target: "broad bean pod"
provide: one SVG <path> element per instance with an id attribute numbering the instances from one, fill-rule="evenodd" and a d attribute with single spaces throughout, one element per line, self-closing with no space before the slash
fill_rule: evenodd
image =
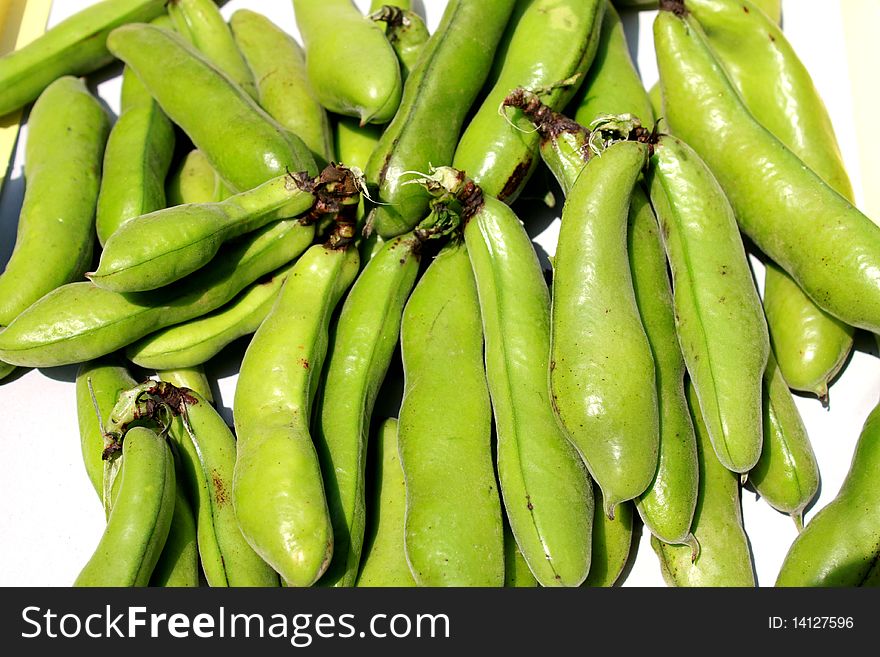
<path id="1" fill-rule="evenodd" d="M 230 197 L 233 193 L 213 168 L 203 153 L 197 149 L 192 149 L 183 159 L 178 167 L 169 178 L 166 185 L 166 202 L 168 207 L 189 203 L 209 203 L 222 201 Z"/>
<path id="2" fill-rule="evenodd" d="M 23 311 L 45 294 L 64 284 L 80 279 L 92 260 L 95 209 L 99 191 L 102 156 L 110 127 L 109 116 L 81 79 L 64 77 L 50 84 L 41 95 L 30 114 L 28 138 L 25 148 L 25 164 L 27 183 L 13 252 L 0 279 L 0 326 L 8 325 Z"/>
<path id="3" fill-rule="evenodd" d="M 597 502 L 594 509 L 590 571 L 582 586 L 589 587 L 612 587 L 619 580 L 628 561 L 633 542 L 634 516 L 632 502 L 626 502 L 618 505 L 613 520 L 605 514 L 601 490 L 594 481 L 594 498 Z"/>
<path id="4" fill-rule="evenodd" d="M 416 65 L 430 36 L 427 28 L 421 17 L 413 11 L 404 9 L 392 4 L 384 4 L 381 8 L 370 14 L 369 19 L 386 23 L 385 34 L 396 54 L 400 64 L 402 81 L 405 82 L 412 70 Z"/>

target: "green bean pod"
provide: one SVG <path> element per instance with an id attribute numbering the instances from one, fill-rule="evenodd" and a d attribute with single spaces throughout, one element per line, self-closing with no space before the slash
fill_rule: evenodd
<path id="1" fill-rule="evenodd" d="M 309 427 L 313 401 L 326 353 L 331 313 L 359 270 L 357 252 L 354 248 L 336 249 L 318 245 L 305 252 L 289 276 L 270 315 L 263 322 L 245 353 L 236 389 L 234 413 L 238 445 L 232 496 L 241 530 L 250 545 L 269 563 L 289 586 L 308 586 L 317 581 L 329 565 L 333 548 L 333 535 L 319 464 Z"/>
<path id="2" fill-rule="evenodd" d="M 687 394 L 695 431 L 700 474 L 698 497 L 692 530 L 700 546 L 699 556 L 695 556 L 690 546 L 668 545 L 651 536 L 651 544 L 659 559 L 663 578 L 669 586 L 692 587 L 755 587 L 755 581 L 748 539 L 742 524 L 739 477 L 724 467 L 716 457 L 708 431 L 700 412 L 700 407 L 693 385 L 688 384 Z"/>
<path id="3" fill-rule="evenodd" d="M 222 252 L 213 263 L 185 281 L 158 292 L 125 295 L 99 288 L 91 283 L 72 283 L 58 288 L 35 303 L 0 334 L 0 360 L 34 367 L 47 367 L 81 362 L 99 357 L 126 346 L 156 330 L 201 316 L 225 304 L 249 284 L 294 259 L 307 248 L 313 239 L 314 228 L 292 219 L 280 221 L 264 228 Z"/>
<path id="4" fill-rule="evenodd" d="M 633 505 L 629 502 L 619 504 L 613 519 L 609 518 L 603 510 L 601 489 L 594 483 L 594 497 L 597 501 L 594 510 L 590 572 L 582 586 L 607 588 L 614 586 L 620 577 L 628 561 L 633 540 Z"/>
<path id="5" fill-rule="evenodd" d="M 515 88 L 522 87 L 533 91 L 548 90 L 543 101 L 554 110 L 561 110 L 573 96 L 588 70 L 596 52 L 603 15 L 606 7 L 605 0 L 531 0 L 518 3 L 500 48 L 504 54 L 498 70 L 494 73 L 493 86 L 465 130 L 456 149 L 453 166 L 466 172 L 487 194 L 509 203 L 517 198 L 537 165 L 540 136 L 533 130 L 527 118 L 515 112 L 510 116 L 502 115 L 499 110 L 506 96 Z"/>
<path id="6" fill-rule="evenodd" d="M 272 309 L 279 292 L 293 265 L 283 267 L 262 280 L 252 284 L 226 305 L 206 315 L 158 331 L 130 345 L 125 351 L 129 360 L 143 367 L 157 369 L 197 367 L 205 363 L 236 339 L 253 334 Z"/>
<path id="7" fill-rule="evenodd" d="M 869 414 L 856 445 L 850 469 L 836 497 L 819 511 L 808 523 L 792 544 L 777 577 L 776 586 L 825 587 L 880 586 L 880 494 L 876 481 L 876 474 L 880 465 L 880 406 Z"/>
<path id="8" fill-rule="evenodd" d="M 634 295 L 627 249 L 627 219 L 632 189 L 649 156 L 647 146 L 636 142 L 618 142 L 606 149 L 600 158 L 592 160 L 577 179 L 566 199 L 554 265 L 549 376 L 552 404 L 562 427 L 585 461 L 594 479 L 602 489 L 606 515 L 613 519 L 616 505 L 645 493 L 657 471 L 659 442 L 659 416 L 654 361 Z M 608 377 L 608 371 L 626 372 L 626 376 Z"/>
<path id="9" fill-rule="evenodd" d="M 369 19 L 386 23 L 385 34 L 395 52 L 400 63 L 402 79 L 404 83 L 412 70 L 416 65 L 430 36 L 427 28 L 421 17 L 415 12 L 401 8 L 392 4 L 384 4 L 377 10 L 369 15 Z"/>
<path id="10" fill-rule="evenodd" d="M 574 120 L 581 125 L 588 126 L 602 114 L 630 114 L 638 118 L 643 125 L 650 126 L 655 117 L 641 80 L 631 58 L 622 23 L 618 14 L 609 1 L 605 0 L 606 6 L 595 56 L 580 90 L 570 105 L 575 108 Z"/>
<path id="11" fill-rule="evenodd" d="M 362 15 L 350 0 L 293 0 L 296 21 L 305 46 L 307 70 L 311 84 L 320 103 L 330 111 L 360 118 L 361 123 L 386 123 L 392 119 L 400 103 L 402 88 L 400 69 L 395 53 L 379 27 Z"/>
<path id="12" fill-rule="evenodd" d="M 158 368 L 157 375 L 159 380 L 169 383 L 178 388 L 186 388 L 196 393 L 203 398 L 210 404 L 214 403 L 213 395 L 210 384 L 203 368 L 198 366 L 190 367 L 170 368 L 164 369 Z"/>
<path id="13" fill-rule="evenodd" d="M 629 251 L 635 296 L 654 358 L 657 383 L 660 426 L 660 445 L 657 471 L 649 488 L 636 501 L 636 507 L 646 527 L 659 539 L 668 543 L 690 545 L 696 553 L 699 549 L 690 531 L 696 504 L 699 474 L 694 431 L 684 389 L 685 363 L 677 338 L 672 295 L 669 283 L 666 258 L 656 217 L 642 188 L 636 185 L 631 202 L 629 232 Z"/>
<path id="14" fill-rule="evenodd" d="M 790 515 L 799 529 L 803 526 L 803 511 L 816 495 L 819 487 L 819 468 L 805 427 L 797 409 L 786 381 L 771 350 L 764 376 L 763 395 L 763 417 L 764 445 L 760 460 L 749 473 L 749 480 L 755 489 L 773 508 Z"/>
<path id="15" fill-rule="evenodd" d="M 315 443 L 322 468 L 326 496 L 335 538 L 333 558 L 321 583 L 339 586 L 352 586 L 357 576 L 365 528 L 365 481 L 366 448 L 373 406 L 397 345 L 403 308 L 415 283 L 419 269 L 421 241 L 414 233 L 387 242 L 361 272 L 345 300 L 331 337 L 327 354 L 325 380 L 320 390 L 315 417 Z"/>
<path id="16" fill-rule="evenodd" d="M 353 197 L 359 196 L 358 184 L 352 172 L 340 166 L 330 165 L 317 178 L 311 179 L 304 173 L 281 175 L 252 190 L 240 193 L 218 203 L 181 205 L 164 209 L 130 220 L 112 235 L 105 246 L 97 270 L 87 275 L 99 287 L 118 292 L 130 292 L 150 290 L 167 285 L 197 270 L 212 260 L 225 242 L 260 228 L 279 218 L 304 214 L 308 210 L 312 211 L 302 221 L 308 222 L 324 214 L 333 215 Z"/>
<path id="17" fill-rule="evenodd" d="M 387 419 L 381 426 L 378 433 L 375 452 L 376 468 L 375 490 L 367 510 L 368 526 L 356 586 L 361 587 L 412 587 L 416 586 L 406 558 L 404 535 L 406 500 L 406 485 L 398 451 L 398 423 L 396 419 Z"/>
<path id="18" fill-rule="evenodd" d="M 199 558 L 196 525 L 193 512 L 182 490 L 177 490 L 175 496 L 175 504 L 168 535 L 150 579 L 150 586 L 183 588 L 182 587 L 199 587 Z"/>
<path id="19" fill-rule="evenodd" d="M 663 117 L 663 106 L 662 89 L 658 80 L 648 91 L 648 96 L 654 115 L 659 122 Z"/>
<path id="20" fill-rule="evenodd" d="M 762 379 L 769 353 L 769 340 L 761 306 L 731 207 L 712 173 L 691 148 L 677 138 L 663 135 L 656 146 L 648 177 L 651 200 L 658 217 L 672 273 L 676 326 L 681 349 L 700 402 L 700 408 L 719 459 L 729 470 L 746 473 L 759 461 L 762 445 Z"/>
<path id="21" fill-rule="evenodd" d="M 209 60 L 214 66 L 225 74 L 252 98 L 257 98 L 257 91 L 254 76 L 237 44 L 228 25 L 213 0 L 169 0 L 166 5 L 168 13 L 175 30 Z"/>
<path id="22" fill-rule="evenodd" d="M 461 128 L 468 112 L 489 74 L 494 54 L 515 4 L 514 0 L 450 0 L 447 4 L 440 25 L 426 44 L 421 59 L 407 80 L 399 110 L 381 138 L 369 161 L 366 171 L 367 181 L 378 189 L 376 199 L 382 203 L 376 207 L 372 227 L 383 239 L 396 236 L 414 228 L 428 213 L 429 195 L 418 185 L 406 184 L 410 177 L 407 172 L 427 172 L 428 167 L 450 164 L 453 159 Z"/>
<path id="23" fill-rule="evenodd" d="M 102 106 L 88 91 L 83 81 L 72 77 L 63 77 L 52 83 L 41 95 L 30 114 L 25 152 L 26 189 L 20 216 L 14 250 L 0 278 L 0 326 L 7 326 L 23 311 L 43 295 L 62 285 L 79 279 L 91 263 L 94 237 L 94 217 L 100 182 L 102 156 L 110 126 L 108 117 Z"/>
<path id="24" fill-rule="evenodd" d="M 110 357 L 83 363 L 78 369 L 76 377 L 76 401 L 78 422 L 83 460 L 86 472 L 99 498 L 103 493 L 104 463 L 102 457 L 104 446 L 104 437 L 102 427 L 108 425 L 111 412 L 115 406 L 120 393 L 135 387 L 137 383 L 120 360 L 114 357 Z"/>
<path id="25" fill-rule="evenodd" d="M 708 43 L 754 118 L 784 144 L 831 187 L 852 202 L 853 194 L 828 113 L 808 72 L 773 19 L 756 9 L 756 4 L 731 0 L 688 0 L 686 6 L 703 28 Z M 764 303 L 773 347 L 783 375 L 791 387 L 826 397 L 828 383 L 840 369 L 852 347 L 854 329 L 824 312 L 778 267 L 771 263 L 766 272 Z"/>
<path id="26" fill-rule="evenodd" d="M 175 505 L 175 478 L 173 454 L 165 439 L 147 427 L 134 427 L 126 433 L 122 448 L 123 464 L 118 490 L 104 533 L 93 555 L 75 580 L 74 587 L 117 586 L 147 586 L 169 532 Z"/>
<path id="27" fill-rule="evenodd" d="M 461 245 L 449 245 L 433 260 L 412 294 L 403 314 L 400 337 L 404 374 L 404 392 L 398 427 L 400 460 L 406 482 L 405 551 L 412 575 L 419 586 L 502 586 L 505 575 L 501 505 L 492 462 L 491 435 L 491 409 L 483 363 L 483 338 L 480 323 L 480 306 L 467 253 Z"/>
<path id="28" fill-rule="evenodd" d="M 412 4 L 411 0 L 372 0 L 370 6 L 369 12 L 372 14 L 380 10 L 384 6 L 393 6 L 405 11 L 410 11 L 412 8 Z"/>
<path id="29" fill-rule="evenodd" d="M 711 169 L 732 204 L 741 229 L 768 256 L 784 269 L 819 307 L 849 325 L 880 332 L 880 278 L 875 274 L 880 268 L 880 228 L 833 189 L 753 117 L 707 45 L 694 18 L 685 14 L 676 0 L 665 2 L 653 26 L 666 116 L 672 131 L 690 144 Z"/>
<path id="30" fill-rule="evenodd" d="M 173 126 L 131 70 L 126 67 L 123 72 L 122 110 L 110 133 L 103 159 L 103 169 L 96 214 L 96 227 L 99 241 L 103 246 L 111 234 L 126 220 L 164 208 L 166 204 L 165 193 L 165 178 L 170 167 L 175 141 Z"/>
<path id="31" fill-rule="evenodd" d="M 0 361 L 0 382 L 14 372 L 17 368 L 16 366 Z"/>
<path id="32" fill-rule="evenodd" d="M 507 522 L 504 522 L 505 573 L 504 587 L 513 588 L 533 588 L 539 586 L 519 548 Z"/>
<path id="33" fill-rule="evenodd" d="M 87 7 L 50 29 L 31 43 L 0 58 L 0 88 L 4 89 L 0 102 L 0 116 L 4 116 L 37 98 L 53 82 L 64 75 L 84 75 L 100 68 L 114 60 L 105 44 L 107 36 L 115 27 L 132 22 L 149 21 L 164 13 L 166 0 L 106 0 Z"/>
<path id="34" fill-rule="evenodd" d="M 306 171 L 313 176 L 318 171 L 309 150 L 297 136 L 284 129 L 238 86 L 212 65 L 193 47 L 176 34 L 155 26 L 135 24 L 115 29 L 107 39 L 107 45 L 114 54 L 134 70 L 168 117 L 184 131 L 222 177 L 236 191 L 249 190 L 288 171 Z M 205 103 L 210 103 L 211 111 L 205 112 Z"/>
<path id="35" fill-rule="evenodd" d="M 193 149 L 184 158 L 177 169 L 169 178 L 166 187 L 166 202 L 168 207 L 189 203 L 209 203 L 222 201 L 230 197 L 233 193 L 213 168 L 203 153 L 197 149 Z"/>
<path id="36" fill-rule="evenodd" d="M 477 285 L 485 342 L 485 363 L 497 434 L 497 471 L 508 520 L 517 543 L 535 578 L 544 586 L 577 586 L 584 580 L 589 569 L 593 502 L 592 487 L 582 462 L 555 419 L 546 384 L 550 347 L 550 302 L 548 290 L 537 257 L 522 224 L 504 203 L 482 194 L 477 187 L 456 169 L 442 168 L 424 182 L 447 197 L 452 194 L 461 206 L 461 220 L 466 223 L 465 240 Z M 455 211 L 452 202 L 437 199 L 434 210 Z"/>
<path id="37" fill-rule="evenodd" d="M 303 50 L 295 40 L 264 16 L 242 8 L 233 14 L 230 23 L 235 40 L 244 57 L 256 83 L 257 98 L 261 106 L 280 124 L 301 138 L 311 151 L 320 167 L 333 160 L 333 142 L 327 113 L 320 104 L 309 82 Z M 345 160 L 341 160 L 351 167 L 355 165 Z"/>

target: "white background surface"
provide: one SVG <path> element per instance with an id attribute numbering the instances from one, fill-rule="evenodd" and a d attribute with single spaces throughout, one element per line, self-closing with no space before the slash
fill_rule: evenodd
<path id="1" fill-rule="evenodd" d="M 104 525 L 103 512 L 82 466 L 73 383 L 76 366 L 18 372 L 0 387 L 0 586 L 67 586 L 72 582 L 98 542 Z M 835 496 L 848 469 L 853 448 L 865 418 L 877 402 L 880 391 L 880 370 L 872 337 L 859 335 L 857 349 L 843 374 L 831 387 L 831 408 L 826 412 L 817 400 L 799 396 L 796 401 L 809 431 L 820 467 L 822 483 L 819 498 L 807 514 L 807 520 Z M 844 44 L 843 24 L 838 12 L 838 3 L 821 0 L 789 0 L 783 3 L 783 29 L 807 67 L 828 107 L 859 202 L 864 199 L 858 167 L 858 154 Z M 743 492 L 744 521 L 751 541 L 759 585 L 770 586 L 796 532 L 793 523 L 747 490 Z M 0 266 L 5 263 L 12 249 L 23 187 L 22 170 L 22 138 L 0 206 Z M 657 79 L 651 28 L 654 12 L 623 15 L 628 37 L 647 88 Z M 209 376 L 218 379 L 218 403 L 228 422 L 242 344 L 238 342 L 207 367 Z M 664 586 L 658 563 L 645 532 L 624 586 Z M 227 19 L 236 9 L 245 7 L 260 11 L 297 36 L 290 0 L 231 0 L 222 10 Z M 48 23 L 52 26 L 91 0 L 57 0 Z M 113 76 L 99 83 L 96 90 L 112 109 L 118 109 L 119 80 Z M 424 7 L 430 29 L 435 29 L 446 0 L 415 0 Z M 552 255 L 559 222 L 535 237 L 539 245 Z M 355 0 L 365 10 L 369 0 Z M 520 214 L 528 227 L 531 217 Z"/>

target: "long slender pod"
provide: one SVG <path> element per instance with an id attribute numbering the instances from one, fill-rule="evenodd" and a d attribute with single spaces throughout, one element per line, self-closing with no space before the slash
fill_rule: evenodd
<path id="1" fill-rule="evenodd" d="M 581 586 L 590 587 L 610 587 L 615 585 L 619 580 L 628 560 L 632 546 L 634 531 L 634 509 L 632 503 L 626 502 L 618 505 L 613 520 L 605 514 L 601 489 L 594 483 L 594 497 L 599 502 L 595 506 L 592 535 L 591 565 L 589 575 Z"/>

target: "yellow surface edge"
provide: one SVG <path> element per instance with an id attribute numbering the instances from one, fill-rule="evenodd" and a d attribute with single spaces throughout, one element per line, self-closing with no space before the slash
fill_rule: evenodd
<path id="1" fill-rule="evenodd" d="M 880 100 L 880 87 L 877 83 L 876 68 L 880 58 L 880 44 L 875 31 L 880 23 L 880 3 L 876 0 L 844 0 L 841 4 L 843 14 L 844 32 L 853 105 L 853 118 L 857 127 L 859 159 L 863 197 L 863 211 L 876 222 L 880 222 L 880 168 L 880 139 L 873 127 L 876 120 L 876 109 Z"/>
<path id="2" fill-rule="evenodd" d="M 0 0 L 0 55 L 22 47 L 44 33 L 53 0 Z M 11 158 L 16 142 L 20 125 L 21 111 L 0 118 L 0 193 L 6 178 Z"/>

